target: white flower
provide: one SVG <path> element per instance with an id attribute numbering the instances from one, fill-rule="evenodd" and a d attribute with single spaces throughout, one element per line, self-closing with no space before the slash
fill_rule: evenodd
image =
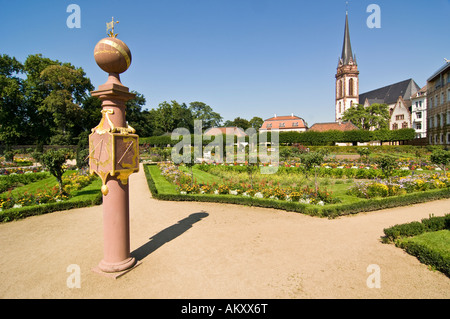
<path id="1" fill-rule="evenodd" d="M 231 190 L 228 192 L 232 195 L 238 195 L 238 194 L 237 190 Z"/>
<path id="2" fill-rule="evenodd" d="M 323 201 L 319 201 L 317 204 L 321 206 L 324 206 L 324 202 Z"/>
<path id="3" fill-rule="evenodd" d="M 180 194 L 186 195 L 188 193 L 185 191 L 181 191 Z"/>
<path id="4" fill-rule="evenodd" d="M 16 204 L 12 207 L 15 208 L 20 208 L 23 206 L 19 204 Z"/>
<path id="5" fill-rule="evenodd" d="M 220 191 L 216 190 L 215 189 L 214 194 L 218 195 L 220 193 L 218 192 Z"/>
<path id="6" fill-rule="evenodd" d="M 263 194 L 259 192 L 257 193 L 256 194 L 255 192 L 254 197 L 259 198 L 263 198 Z"/>

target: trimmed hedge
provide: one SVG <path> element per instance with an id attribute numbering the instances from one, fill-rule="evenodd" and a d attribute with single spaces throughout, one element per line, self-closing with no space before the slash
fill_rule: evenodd
<path id="1" fill-rule="evenodd" d="M 404 250 L 409 254 L 417 257 L 420 262 L 434 267 L 449 277 L 450 277 L 450 258 L 441 254 L 440 253 L 425 245 L 409 240 L 402 240 L 405 238 L 419 235 L 428 232 L 433 232 L 443 230 L 450 230 L 450 214 L 440 217 L 433 216 L 427 219 L 422 219 L 421 222 L 414 222 L 398 225 L 384 229 L 385 237 L 383 237 L 383 242 L 394 242 L 396 246 Z"/>
<path id="2" fill-rule="evenodd" d="M 309 205 L 295 202 L 266 199 L 262 199 L 232 195 L 174 194 L 159 194 L 147 165 L 144 165 L 144 170 L 149 188 L 154 199 L 173 201 L 190 201 L 209 202 L 233 204 L 270 208 L 301 213 L 313 216 L 324 217 L 332 219 L 341 216 L 397 207 L 404 206 L 447 198 L 450 198 L 450 188 L 440 189 L 436 189 L 424 192 L 412 193 L 400 196 L 394 196 L 386 198 L 363 200 L 349 204 L 333 204 L 322 206 Z"/>
<path id="3" fill-rule="evenodd" d="M 46 204 L 44 205 L 23 207 L 21 208 L 11 209 L 0 213 L 0 222 L 7 222 L 21 219 L 33 216 L 41 215 L 54 212 L 86 207 L 98 205 L 102 204 L 102 198 L 101 193 L 93 200 L 73 201 L 66 201 Z"/>
<path id="4" fill-rule="evenodd" d="M 411 241 L 404 241 L 397 244 L 398 247 L 404 249 L 407 253 L 416 257 L 421 263 L 432 266 L 437 270 L 440 271 L 450 278 L 450 258 L 442 255 L 438 252 L 422 244 Z"/>
<path id="5" fill-rule="evenodd" d="M 427 219 L 422 219 L 421 222 L 417 222 L 417 221 L 409 223 L 397 225 L 384 229 L 385 236 L 384 240 L 392 242 L 402 237 L 409 237 L 419 235 L 426 232 L 436 231 L 446 229 L 450 230 L 450 213 L 442 217 L 437 217 L 433 216 Z"/>
<path id="6" fill-rule="evenodd" d="M 310 131 L 302 132 L 283 132 L 279 133 L 279 144 L 290 144 L 298 143 L 309 146 L 320 146 L 333 145 L 338 142 L 341 143 L 351 143 L 377 141 L 387 142 L 396 141 L 407 141 L 415 138 L 415 133 L 414 129 L 402 129 L 394 131 L 384 130 L 369 131 L 365 130 L 339 131 L 332 131 L 334 130 L 323 132 Z M 148 144 L 160 147 L 173 146 L 177 144 L 180 140 L 172 140 L 171 136 L 151 136 L 153 137 L 140 138 L 140 144 Z M 209 145 L 215 138 L 207 139 L 202 138 L 202 145 Z M 225 134 L 223 134 L 222 139 L 224 148 L 227 139 Z M 194 135 L 190 134 L 191 145 L 194 145 Z M 267 132 L 267 141 L 271 141 L 271 133 Z M 244 138 L 246 142 L 250 141 L 248 136 Z M 237 137 L 234 135 L 234 142 L 237 143 Z"/>

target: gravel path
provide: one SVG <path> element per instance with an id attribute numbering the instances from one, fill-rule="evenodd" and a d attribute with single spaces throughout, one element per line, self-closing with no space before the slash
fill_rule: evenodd
<path id="1" fill-rule="evenodd" d="M 366 213 L 330 220 L 270 209 L 209 203 L 157 201 L 151 198 L 142 169 L 130 177 L 131 251 L 142 263 L 130 272 L 115 280 L 91 271 L 103 257 L 102 206 L 54 213 L 0 225 L 0 298 L 237 298 L 450 298 L 450 279 L 438 272 L 430 270 L 416 259 L 395 246 L 380 243 L 383 229 L 393 225 L 427 218 L 431 214 L 441 216 L 450 212 L 450 199 L 411 206 Z M 69 288 L 67 282 L 72 273 L 67 271 L 70 265 L 77 265 L 81 272 L 81 288 Z M 369 288 L 367 284 L 369 265 L 378 265 L 381 288 Z"/>

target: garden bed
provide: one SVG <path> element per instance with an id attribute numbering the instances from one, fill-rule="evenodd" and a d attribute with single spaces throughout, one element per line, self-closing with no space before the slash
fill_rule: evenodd
<path id="1" fill-rule="evenodd" d="M 0 194 L 0 222 L 5 222 L 19 219 L 34 215 L 39 215 L 52 212 L 101 204 L 102 198 L 100 190 L 101 186 L 101 182 L 99 178 L 74 171 L 67 171 L 63 177 L 65 195 L 60 194 L 56 178 L 47 173 L 29 173 L 23 174 L 23 178 L 18 175 L 7 176 L 8 179 L 19 179 L 23 183 L 17 183 L 13 185 L 6 191 Z"/>
<path id="2" fill-rule="evenodd" d="M 292 200 L 281 200 L 275 193 L 281 189 L 272 185 L 267 188 L 272 189 L 272 193 L 256 195 L 243 191 L 244 187 L 248 187 L 248 183 L 243 183 L 240 191 L 227 187 L 225 182 L 219 190 L 219 184 L 209 183 L 204 180 L 202 184 L 190 183 L 187 167 L 183 172 L 172 171 L 165 179 L 161 174 L 160 168 L 156 165 L 144 165 L 144 169 L 150 190 L 154 198 L 163 200 L 184 201 L 198 201 L 237 204 L 278 209 L 302 213 L 314 216 L 333 218 L 344 215 L 409 205 L 446 198 L 450 198 L 450 187 L 431 189 L 424 191 L 395 195 L 387 197 L 363 198 L 348 194 L 348 189 L 353 180 L 349 179 L 340 179 L 329 182 L 329 189 L 316 191 L 311 186 L 305 194 L 312 194 L 316 196 L 314 200 L 306 201 L 304 196 L 303 201 L 299 198 L 295 200 L 289 195 Z M 320 196 L 330 197 L 328 202 L 324 201 Z M 281 179 L 287 179 L 285 174 Z M 199 170 L 198 166 L 193 168 Z M 243 170 L 246 168 L 237 168 Z"/>
<path id="3" fill-rule="evenodd" d="M 420 222 L 413 222 L 394 226 L 383 230 L 386 236 L 382 238 L 385 243 L 393 243 L 398 247 L 403 249 L 408 253 L 418 258 L 420 262 L 428 265 L 433 269 L 440 271 L 450 278 L 450 213 L 442 217 L 437 217 L 431 216 L 427 219 L 424 219 Z"/>

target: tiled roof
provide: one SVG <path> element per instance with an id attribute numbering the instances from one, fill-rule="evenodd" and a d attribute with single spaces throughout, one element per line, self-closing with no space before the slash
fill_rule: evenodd
<path id="1" fill-rule="evenodd" d="M 284 130 L 291 129 L 289 130 L 296 129 L 307 129 L 305 121 L 301 118 L 293 115 L 290 116 L 276 116 L 265 120 L 261 128 L 262 129 L 271 129 Z"/>
<path id="2" fill-rule="evenodd" d="M 372 91 L 360 94 L 359 99 L 359 104 L 364 104 L 367 98 L 370 104 L 376 103 L 385 104 L 394 104 L 400 96 L 405 100 L 409 100 L 411 96 L 421 89 L 412 78 L 404 81 L 389 85 Z"/>
<path id="3" fill-rule="evenodd" d="M 308 131 L 312 131 L 323 132 L 333 130 L 344 131 L 359 130 L 359 128 L 352 123 L 350 122 L 346 122 L 340 123 L 336 122 L 332 122 L 330 123 L 317 123 L 312 126 Z"/>

